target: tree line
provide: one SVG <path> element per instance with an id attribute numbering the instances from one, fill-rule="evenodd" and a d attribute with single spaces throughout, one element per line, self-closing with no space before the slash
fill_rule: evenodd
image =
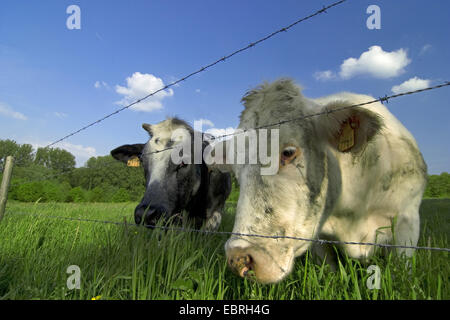
<path id="1" fill-rule="evenodd" d="M 2 172 L 7 155 L 14 155 L 15 161 L 9 194 L 9 199 L 26 202 L 49 202 L 53 201 L 60 202 L 116 202 L 139 201 L 143 196 L 145 189 L 145 181 L 142 167 L 129 167 L 109 156 L 91 157 L 82 167 L 76 168 L 75 157 L 68 151 L 58 148 L 39 148 L 35 151 L 31 144 L 19 144 L 12 140 L 0 140 L 0 172 Z M 445 172 L 438 175 L 429 175 L 424 197 L 429 198 L 450 198 L 450 174 Z M 233 178 L 233 188 L 234 192 L 230 197 L 237 202 L 238 194 L 238 186 Z"/>
<path id="2" fill-rule="evenodd" d="M 58 148 L 39 148 L 35 150 L 30 144 L 19 144 L 12 140 L 0 140 L 0 169 L 3 173 L 3 167 L 7 156 L 11 155 L 15 157 L 15 162 L 8 197 L 9 199 L 26 202 L 53 202 L 123 202 L 140 200 L 145 190 L 145 181 L 142 167 L 129 167 L 109 156 L 91 157 L 82 167 L 76 168 L 75 157 L 68 151 Z"/>

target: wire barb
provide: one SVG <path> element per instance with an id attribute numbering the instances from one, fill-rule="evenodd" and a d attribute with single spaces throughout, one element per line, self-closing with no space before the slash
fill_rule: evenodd
<path id="1" fill-rule="evenodd" d="M 378 98 L 379 102 L 380 101 L 383 105 L 385 101 L 387 105 L 389 102 L 389 97 L 386 95 L 383 97 Z"/>
<path id="2" fill-rule="evenodd" d="M 318 11 L 321 13 L 327 13 L 326 8 L 324 5 L 323 8 L 320 10 Z"/>

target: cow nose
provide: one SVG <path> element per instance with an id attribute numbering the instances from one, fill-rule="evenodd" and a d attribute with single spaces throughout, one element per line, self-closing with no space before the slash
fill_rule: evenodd
<path id="1" fill-rule="evenodd" d="M 141 204 L 136 207 L 135 212 L 135 223 L 139 225 L 144 221 L 145 226 L 154 226 L 159 220 L 164 218 L 167 214 L 167 210 L 162 206 L 154 205 L 149 205 L 151 206 Z"/>
<path id="2" fill-rule="evenodd" d="M 135 217 L 135 223 L 138 225 L 140 225 L 142 221 L 142 218 L 145 213 L 147 209 L 147 206 L 140 204 L 135 208 L 134 219 Z"/>
<path id="3" fill-rule="evenodd" d="M 228 259 L 228 264 L 232 271 L 242 277 L 248 277 L 255 274 L 251 272 L 255 270 L 255 262 L 251 255 L 247 253 L 245 249 L 241 248 L 233 248 L 227 253 Z"/>
<path id="4" fill-rule="evenodd" d="M 144 221 L 146 226 L 155 226 L 158 221 L 165 218 L 167 214 L 167 210 L 162 206 L 154 205 L 156 206 L 152 205 L 148 208 L 148 212 L 145 216 L 145 220 Z"/>

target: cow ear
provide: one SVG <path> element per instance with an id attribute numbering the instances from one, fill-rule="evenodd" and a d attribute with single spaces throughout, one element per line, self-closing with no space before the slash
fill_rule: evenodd
<path id="1" fill-rule="evenodd" d="M 144 123 L 143 122 L 142 127 L 143 129 L 147 131 L 151 138 L 153 136 L 152 127 L 150 124 Z"/>
<path id="2" fill-rule="evenodd" d="M 110 152 L 113 158 L 114 158 L 119 161 L 126 163 L 128 163 L 128 159 L 129 160 L 134 157 L 139 157 L 142 153 L 145 144 L 133 144 L 129 145 L 123 145 L 117 148 L 116 148 Z"/>
<path id="3" fill-rule="evenodd" d="M 338 101 L 327 104 L 323 107 L 324 114 L 317 116 L 314 120 L 317 124 L 319 134 L 334 148 L 341 152 L 351 152 L 356 153 L 364 149 L 367 144 L 379 133 L 381 132 L 384 124 L 382 117 L 378 114 L 365 108 L 360 107 L 350 108 L 344 108 L 352 104 L 348 101 Z"/>

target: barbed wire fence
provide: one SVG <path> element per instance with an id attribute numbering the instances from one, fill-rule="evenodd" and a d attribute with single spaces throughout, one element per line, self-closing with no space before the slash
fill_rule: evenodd
<path id="1" fill-rule="evenodd" d="M 397 248 L 421 250 L 428 250 L 450 252 L 450 248 L 429 247 L 386 244 L 365 242 L 358 242 L 318 239 L 289 236 L 265 235 L 240 233 L 224 231 L 212 231 L 180 227 L 156 226 L 144 225 L 150 229 L 159 229 L 183 232 L 194 232 L 206 234 L 224 235 L 246 237 L 256 237 L 270 239 L 286 239 L 311 242 L 322 244 L 345 245 L 355 245 L 370 246 L 386 248 Z M 338 108 L 332 110 L 328 110 L 299 117 L 280 121 L 228 134 L 217 136 L 213 139 L 217 140 L 246 133 L 251 130 L 255 130 L 277 126 L 296 121 L 302 121 L 313 117 L 322 116 L 379 102 L 388 102 L 389 100 L 404 96 L 450 86 L 449 81 L 437 85 L 421 89 L 390 95 L 385 95 L 382 97 L 365 102 L 346 106 Z M 46 218 L 88 222 L 119 225 L 140 226 L 136 224 L 81 218 L 40 215 L 39 216 Z M 172 150 L 177 147 L 170 147 L 150 152 L 145 154 L 152 154 Z M 36 215 L 31 213 L 21 213 L 23 214 Z"/>
<path id="2" fill-rule="evenodd" d="M 259 126 L 252 128 L 248 128 L 244 129 L 234 132 L 222 135 L 217 136 L 213 136 L 212 140 L 219 140 L 227 138 L 238 135 L 245 134 L 250 131 L 264 129 L 277 126 L 280 126 L 287 123 L 306 120 L 307 119 L 319 116 L 328 115 L 346 110 L 364 106 L 378 102 L 384 103 L 388 103 L 392 99 L 404 96 L 445 87 L 450 86 L 450 82 L 447 81 L 440 84 L 434 86 L 391 95 L 385 95 L 377 99 L 374 99 L 363 103 L 353 104 L 331 110 L 327 110 L 298 117 L 279 121 L 272 123 Z M 145 153 L 142 155 L 148 155 L 162 152 L 172 150 L 178 148 L 178 146 L 174 146 L 165 148 L 158 150 Z"/>
<path id="3" fill-rule="evenodd" d="M 297 25 L 319 15 L 328 12 L 326 11 L 340 5 L 348 0 L 339 0 L 327 6 L 324 6 L 311 14 L 298 19 L 290 24 L 275 31 L 253 42 L 222 57 L 207 65 L 168 84 L 157 90 L 152 92 L 141 98 L 108 114 L 103 117 L 84 126 L 48 144 L 43 148 L 49 148 L 93 126 L 98 124 L 107 119 L 157 94 L 158 93 L 170 88 L 202 72 L 204 72 L 218 64 L 225 61 L 266 41 L 277 35 L 287 31 Z M 56 178 L 63 175 L 67 175 L 71 173 L 70 171 L 60 173 L 53 173 L 43 178 L 32 180 L 36 182 L 43 181 Z M 13 183 L 12 187 L 19 185 L 21 183 Z"/>
<path id="4" fill-rule="evenodd" d="M 46 147 L 50 147 L 101 122 L 143 101 L 156 94 L 174 86 L 200 73 L 205 71 L 222 62 L 224 62 L 228 59 L 238 54 L 250 49 L 267 40 L 283 32 L 286 32 L 293 27 L 318 15 L 325 13 L 330 9 L 339 5 L 347 1 L 348 0 L 340 0 L 322 8 L 309 15 L 299 19 L 285 27 L 275 31 L 266 36 L 243 47 L 229 54 L 224 56 L 217 60 L 177 80 L 172 82 L 157 90 L 150 93 L 142 98 L 135 101 L 103 117 L 53 142 L 47 145 Z"/>
<path id="5" fill-rule="evenodd" d="M 268 35 L 213 62 L 145 96 L 79 129 L 64 136 L 45 146 L 45 148 L 49 148 L 125 110 L 145 100 L 154 95 L 209 69 L 214 66 L 271 38 L 278 34 L 285 32 L 300 23 L 326 12 L 330 9 L 343 3 L 347 0 L 340 0 L 322 8 L 313 13 L 294 22 L 287 26 L 273 32 Z M 206 234 L 236 236 L 243 237 L 255 237 L 278 240 L 283 239 L 312 242 L 321 244 L 346 245 L 357 245 L 372 246 L 388 248 L 398 248 L 449 252 L 450 248 L 427 247 L 387 244 L 364 242 L 356 242 L 332 240 L 307 238 L 287 236 L 252 234 L 240 233 L 225 231 L 213 231 L 172 226 L 153 226 L 145 225 L 150 229 L 161 229 L 169 231 L 188 232 L 193 232 Z M 214 137 L 212 140 L 218 140 L 245 133 L 251 130 L 255 130 L 279 126 L 291 122 L 305 120 L 314 117 L 321 116 L 349 109 L 360 107 L 378 102 L 385 103 L 389 102 L 389 100 L 403 96 L 450 86 L 450 82 L 447 81 L 437 85 L 425 88 L 392 95 L 385 95 L 380 98 L 361 103 L 346 106 L 331 110 L 327 110 L 295 118 L 280 121 L 264 125 Z M 37 215 L 44 218 L 76 221 L 131 226 L 138 226 L 137 224 L 81 218 L 66 217 L 45 215 Z M 73 172 L 70 171 L 66 172 L 53 174 L 33 181 L 40 181 L 53 179 Z M 145 154 L 151 154 L 171 150 L 177 147 L 170 147 L 164 149 L 153 151 Z M 11 212 L 10 214 L 23 214 L 35 216 L 37 214 L 29 213 Z"/>
<path id="6" fill-rule="evenodd" d="M 353 104 L 331 110 L 327 110 L 302 116 L 294 118 L 282 120 L 280 121 L 263 125 L 252 128 L 248 128 L 226 134 L 215 136 L 210 135 L 210 140 L 216 141 L 234 136 L 245 134 L 252 130 L 256 130 L 279 126 L 292 122 L 301 121 L 311 118 L 326 115 L 328 115 L 346 110 L 360 107 L 378 102 L 384 103 L 388 103 L 390 100 L 404 96 L 424 92 L 448 86 L 450 86 L 450 82 L 447 81 L 437 85 L 391 95 L 384 95 L 379 98 L 356 104 Z M 35 182 L 49 180 L 72 173 L 72 171 L 66 171 L 68 172 L 54 173 L 40 179 L 32 180 Z M 180 147 L 176 146 L 173 146 L 153 151 L 144 153 L 141 155 L 149 155 L 172 150 Z M 17 184 L 11 185 L 16 187 Z"/>
<path id="7" fill-rule="evenodd" d="M 284 239 L 318 243 L 321 245 L 327 244 L 338 245 L 354 245 L 371 246 L 383 248 L 400 248 L 405 249 L 426 250 L 450 252 L 450 248 L 445 248 L 425 246 L 417 246 L 399 245 L 367 242 L 345 241 L 322 239 L 318 239 L 291 236 L 271 235 L 254 234 L 233 232 L 229 231 L 215 231 L 203 229 L 198 229 L 182 227 L 159 225 L 152 225 L 129 223 L 125 221 L 123 222 L 103 220 L 82 218 L 55 216 L 22 212 L 15 212 L 11 214 L 34 216 L 49 219 L 67 220 L 72 221 L 107 224 L 129 227 L 145 227 L 149 229 L 156 230 L 172 231 L 192 233 L 233 236 L 246 237 L 252 237 L 279 240 Z"/>

